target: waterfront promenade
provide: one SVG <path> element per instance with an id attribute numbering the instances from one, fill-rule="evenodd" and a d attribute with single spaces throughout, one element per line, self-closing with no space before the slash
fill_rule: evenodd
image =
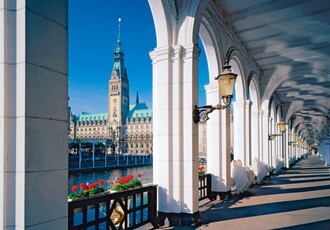
<path id="1" fill-rule="evenodd" d="M 174 229 L 254 229 L 317 229 L 330 229 L 330 172 L 329 168 L 324 166 L 324 162 L 317 156 L 313 155 L 296 163 L 291 169 L 283 171 L 278 175 L 274 175 L 266 179 L 259 184 L 252 187 L 242 196 L 235 195 L 233 199 L 226 201 L 217 201 L 206 204 L 200 208 L 202 220 L 202 225 L 198 227 L 175 227 Z M 163 229 L 172 229 L 171 227 L 163 227 Z"/>
<path id="2" fill-rule="evenodd" d="M 96 157 L 89 156 L 81 157 L 77 154 L 78 155 L 70 155 L 68 161 L 68 168 L 70 172 L 97 170 L 113 169 L 118 168 L 136 167 L 141 166 L 152 165 L 152 154 L 136 155 L 124 155 L 114 154 L 104 157 L 104 155 L 99 155 Z"/>

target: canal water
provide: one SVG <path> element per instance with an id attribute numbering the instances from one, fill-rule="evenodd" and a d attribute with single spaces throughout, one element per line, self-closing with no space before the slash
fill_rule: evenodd
<path id="1" fill-rule="evenodd" d="M 105 182 L 104 186 L 103 186 L 105 190 L 107 190 L 111 189 L 111 182 L 115 180 L 115 178 L 119 179 L 120 178 L 126 176 L 130 174 L 133 174 L 134 178 L 137 178 L 137 174 L 141 173 L 142 174 L 141 180 L 143 184 L 150 183 L 152 183 L 152 165 L 148 166 L 145 166 L 128 168 L 112 169 L 102 170 L 91 172 L 93 171 L 77 172 L 71 172 L 69 173 L 68 184 L 68 194 L 71 193 L 71 187 L 75 185 L 79 185 L 81 183 L 90 184 L 97 181 L 101 179 Z"/>

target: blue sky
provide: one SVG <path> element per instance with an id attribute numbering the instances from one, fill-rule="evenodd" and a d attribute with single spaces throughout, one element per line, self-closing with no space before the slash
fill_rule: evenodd
<path id="1" fill-rule="evenodd" d="M 156 36 L 151 12 L 147 0 L 131 1 L 133 0 L 98 0 L 94 1 L 86 0 L 69 0 L 69 104 L 74 114 L 80 114 L 82 111 L 95 113 L 102 112 L 107 112 L 107 104 L 108 82 L 113 66 L 113 55 L 116 44 L 118 33 L 118 18 L 121 18 L 121 36 L 122 44 L 125 54 L 125 63 L 130 83 L 130 103 L 134 103 L 137 88 L 139 92 L 140 102 L 145 102 L 151 109 L 152 105 L 152 63 L 148 53 L 156 47 Z M 200 104 L 205 104 L 205 93 L 203 85 L 207 82 L 207 74 L 205 57 L 203 50 L 200 57 L 199 74 L 199 86 Z"/>

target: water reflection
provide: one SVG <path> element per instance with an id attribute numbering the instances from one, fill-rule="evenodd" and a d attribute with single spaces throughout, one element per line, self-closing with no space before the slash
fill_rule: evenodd
<path id="1" fill-rule="evenodd" d="M 111 181 L 115 181 L 115 178 L 120 178 L 129 174 L 133 174 L 136 178 L 138 173 L 143 173 L 143 175 L 141 179 L 143 184 L 148 183 L 152 183 L 152 166 L 145 166 L 141 167 L 125 168 L 119 169 L 103 170 L 92 172 L 85 172 L 69 173 L 68 186 L 68 190 L 69 194 L 72 191 L 70 190 L 73 185 L 78 185 L 78 187 L 80 183 L 92 183 L 101 179 L 105 181 L 104 188 L 107 190 L 111 188 Z"/>

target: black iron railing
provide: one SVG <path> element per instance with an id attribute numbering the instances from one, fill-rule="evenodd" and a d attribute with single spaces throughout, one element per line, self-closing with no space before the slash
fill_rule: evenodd
<path id="1" fill-rule="evenodd" d="M 207 198 L 210 199 L 211 193 L 211 174 L 201 174 L 203 175 L 199 175 L 199 201 L 203 200 Z"/>
<path id="2" fill-rule="evenodd" d="M 106 193 L 83 199 L 79 199 L 69 202 L 68 207 L 68 230 L 82 230 L 93 229 L 97 230 L 106 229 L 134 229 L 151 222 L 156 228 L 157 224 L 156 216 L 157 217 L 157 185 L 150 185 L 139 188 L 121 192 Z"/>

